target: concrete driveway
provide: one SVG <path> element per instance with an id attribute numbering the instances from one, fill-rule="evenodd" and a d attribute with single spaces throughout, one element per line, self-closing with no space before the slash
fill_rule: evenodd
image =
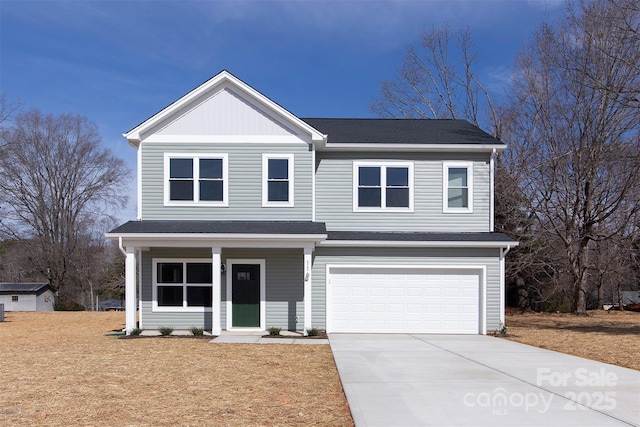
<path id="1" fill-rule="evenodd" d="M 475 335 L 331 334 L 329 340 L 356 426 L 631 426 L 640 426 L 640 372 L 546 350 L 493 337 Z"/>

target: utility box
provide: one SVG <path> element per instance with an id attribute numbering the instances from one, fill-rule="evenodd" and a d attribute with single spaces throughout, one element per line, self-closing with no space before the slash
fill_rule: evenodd
<path id="1" fill-rule="evenodd" d="M 4 304 L 0 304 L 0 322 L 3 322 L 4 320 Z"/>

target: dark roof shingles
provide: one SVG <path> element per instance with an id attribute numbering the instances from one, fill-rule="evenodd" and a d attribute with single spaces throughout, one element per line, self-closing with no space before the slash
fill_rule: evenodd
<path id="1" fill-rule="evenodd" d="M 328 240 L 376 241 L 429 241 L 452 242 L 490 242 L 515 243 L 515 241 L 503 233 L 491 232 L 432 233 L 426 232 L 422 233 L 418 232 L 380 232 L 358 231 L 330 231 L 328 234 Z"/>
<path id="2" fill-rule="evenodd" d="M 305 118 L 301 119 L 324 134 L 328 135 L 328 143 L 417 144 L 494 144 L 503 145 L 505 144 L 479 128 L 464 120 L 442 119 L 360 119 L 338 118 Z"/>
<path id="3" fill-rule="evenodd" d="M 0 292 L 25 293 L 31 293 L 38 292 L 45 287 L 49 287 L 47 283 L 0 283 Z"/>
<path id="4" fill-rule="evenodd" d="M 325 223 L 306 221 L 216 221 L 145 220 L 141 221 L 130 221 L 109 232 L 116 234 L 158 233 L 177 234 L 185 233 L 218 234 L 326 234 Z"/>

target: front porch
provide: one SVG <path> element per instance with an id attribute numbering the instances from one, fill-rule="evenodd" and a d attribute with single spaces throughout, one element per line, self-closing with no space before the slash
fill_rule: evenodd
<path id="1" fill-rule="evenodd" d="M 207 233 L 194 231 L 194 221 L 186 225 L 189 231 L 178 233 L 149 232 L 149 222 L 140 221 L 123 225 L 106 236 L 117 239 L 126 259 L 126 324 L 125 329 L 128 335 L 136 326 L 147 331 L 168 326 L 180 331 L 200 326 L 214 335 L 220 335 L 223 330 L 236 331 L 264 331 L 271 326 L 304 333 L 313 327 L 311 294 L 312 256 L 316 243 L 326 238 L 323 224 L 285 222 L 274 224 L 237 222 L 232 224 L 216 222 L 199 222 L 201 227 L 207 229 Z M 234 233 L 219 233 L 221 223 L 224 230 L 233 229 Z M 156 230 L 163 224 L 156 224 L 150 230 Z M 274 228 L 281 230 L 281 234 L 273 234 Z M 130 229 L 144 230 L 133 234 Z M 303 230 L 312 231 L 304 234 L 297 232 Z M 139 323 L 135 320 L 139 308 Z M 153 221 L 159 223 L 170 221 Z"/>

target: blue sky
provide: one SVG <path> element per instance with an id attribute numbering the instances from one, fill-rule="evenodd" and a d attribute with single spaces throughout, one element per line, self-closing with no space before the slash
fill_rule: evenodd
<path id="1" fill-rule="evenodd" d="M 135 152 L 120 135 L 222 70 L 226 69 L 299 117 L 373 117 L 368 105 L 378 94 L 380 82 L 394 77 L 407 45 L 416 42 L 424 29 L 447 22 L 454 28 L 470 27 L 479 55 L 478 67 L 482 80 L 498 94 L 503 91 L 517 53 L 546 15 L 552 17 L 561 11 L 563 0 L 376 1 L 372 0 L 330 1 L 317 0 L 265 1 L 183 1 L 1 0 L 0 5 L 0 90 L 29 108 L 38 108 L 45 112 L 82 114 L 98 124 L 104 143 L 135 170 Z M 121 216 L 123 220 L 135 218 L 134 179 L 130 206 Z"/>

